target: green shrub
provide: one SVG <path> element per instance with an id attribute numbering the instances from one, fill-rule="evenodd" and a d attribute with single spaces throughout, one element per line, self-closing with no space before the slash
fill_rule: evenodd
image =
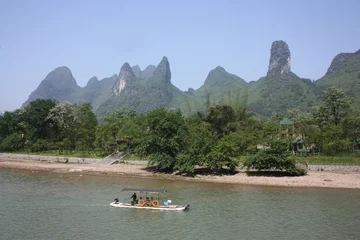
<path id="1" fill-rule="evenodd" d="M 259 171 L 264 170 L 275 170 L 286 171 L 292 174 L 297 176 L 306 174 L 306 169 L 302 169 L 296 168 L 295 164 L 295 160 L 289 158 L 289 153 L 285 150 L 287 150 L 287 143 L 279 140 L 271 141 L 271 148 L 269 149 L 258 152 L 255 156 L 249 157 L 244 163 L 244 167 L 247 167 L 247 169 L 255 169 Z"/>
<path id="2" fill-rule="evenodd" d="M 20 134 L 16 133 L 15 133 L 8 135 L 0 144 L 0 151 L 5 152 L 9 152 L 18 151 L 24 149 L 26 139 Z"/>
<path id="3" fill-rule="evenodd" d="M 35 143 L 31 144 L 29 148 L 31 152 L 41 152 L 46 151 L 51 149 L 51 143 L 48 143 L 46 140 L 42 139 L 38 139 Z"/>

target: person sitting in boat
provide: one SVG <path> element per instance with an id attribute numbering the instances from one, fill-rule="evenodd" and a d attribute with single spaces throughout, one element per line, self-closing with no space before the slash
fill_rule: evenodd
<path id="1" fill-rule="evenodd" d="M 137 202 L 137 196 L 135 192 L 132 196 L 131 195 L 132 200 L 131 204 L 136 204 Z"/>
<path id="2" fill-rule="evenodd" d="M 114 199 L 115 204 L 118 204 L 119 203 L 119 199 L 117 198 Z"/>

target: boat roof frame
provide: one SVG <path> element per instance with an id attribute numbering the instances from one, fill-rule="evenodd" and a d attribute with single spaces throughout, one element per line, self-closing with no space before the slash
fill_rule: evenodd
<path id="1" fill-rule="evenodd" d="M 148 189 L 132 188 L 124 188 L 120 191 L 128 192 L 132 192 L 147 193 L 165 193 L 166 191 L 167 190 L 159 189 Z"/>

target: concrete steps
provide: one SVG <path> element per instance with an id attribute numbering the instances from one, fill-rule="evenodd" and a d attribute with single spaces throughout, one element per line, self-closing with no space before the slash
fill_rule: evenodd
<path id="1" fill-rule="evenodd" d="M 96 162 L 94 163 L 96 164 L 107 165 L 109 166 L 120 161 L 121 161 L 121 159 L 127 155 L 129 154 L 126 152 L 116 152 L 112 154 L 103 159 Z"/>

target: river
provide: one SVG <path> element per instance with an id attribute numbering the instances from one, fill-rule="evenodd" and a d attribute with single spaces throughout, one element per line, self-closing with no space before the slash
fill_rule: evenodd
<path id="1" fill-rule="evenodd" d="M 125 239 L 129 240 L 144 239 L 148 240 L 175 239 L 297 239 L 360 239 L 360 190 L 305 188 L 266 187 L 231 184 L 221 184 L 166 180 L 147 179 L 115 176 L 98 176 L 82 175 L 78 173 L 66 174 L 20 170 L 0 169 L 0 239 Z M 123 187 L 142 188 L 159 188 L 168 190 L 160 201 L 171 199 L 174 204 L 190 203 L 189 211 L 172 212 L 137 209 L 120 209 L 112 208 L 108 205 L 117 197 L 121 200 L 129 197 L 131 193 L 120 192 Z"/>

